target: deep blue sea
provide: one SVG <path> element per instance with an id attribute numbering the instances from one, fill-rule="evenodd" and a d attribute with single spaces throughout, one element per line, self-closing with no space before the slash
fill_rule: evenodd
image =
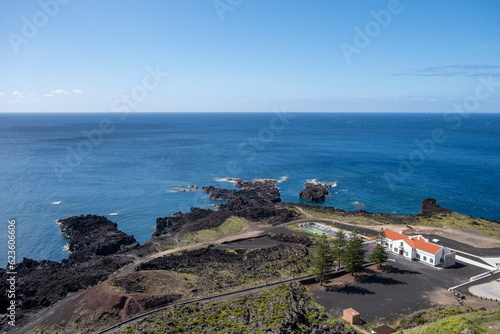
<path id="1" fill-rule="evenodd" d="M 2 245 L 0 263 L 5 263 L 7 256 L 6 240 L 8 219 L 15 219 L 17 228 L 17 261 L 23 258 L 60 260 L 68 256 L 63 248 L 67 242 L 56 224 L 57 219 L 82 214 L 104 215 L 118 224 L 119 229 L 134 235 L 141 244 L 149 239 L 154 231 L 156 218 L 187 211 L 193 206 L 210 208 L 215 202 L 208 199 L 203 191 L 179 192 L 190 185 L 234 188 L 223 178 L 234 177 L 250 180 L 269 178 L 278 179 L 283 201 L 300 201 L 299 194 L 305 182 L 312 180 L 335 185 L 324 205 L 349 210 L 364 209 L 369 211 L 402 214 L 418 214 L 421 201 L 427 197 L 435 197 L 440 205 L 458 212 L 500 221 L 500 114 L 449 115 L 433 114 L 317 113 L 139 113 L 129 115 L 109 114 L 0 114 L 0 210 Z"/>

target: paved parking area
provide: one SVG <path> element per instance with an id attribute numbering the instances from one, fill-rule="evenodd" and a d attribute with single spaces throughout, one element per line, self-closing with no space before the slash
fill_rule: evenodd
<path id="1" fill-rule="evenodd" d="M 338 289 L 336 288 L 326 289 L 313 285 L 308 287 L 313 294 L 317 302 L 324 306 L 328 312 L 335 316 L 341 316 L 343 309 L 352 307 L 361 314 L 361 319 L 367 322 L 371 322 L 378 318 L 384 318 L 389 321 L 396 319 L 399 315 L 440 305 L 459 305 L 447 288 L 466 282 L 466 278 L 476 275 L 486 270 L 469 265 L 458 263 L 453 267 L 445 269 L 438 269 L 416 262 L 406 260 L 394 255 L 390 255 L 391 260 L 387 263 L 393 268 L 386 272 L 377 273 L 361 281 L 347 283 L 346 287 Z"/>

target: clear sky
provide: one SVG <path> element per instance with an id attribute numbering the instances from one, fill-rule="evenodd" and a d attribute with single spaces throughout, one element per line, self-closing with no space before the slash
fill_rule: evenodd
<path id="1" fill-rule="evenodd" d="M 358 112 L 445 112 L 455 104 L 474 97 L 482 84 L 482 98 L 473 106 L 474 112 L 500 112 L 500 83 L 500 57 L 500 0 L 475 1 L 373 0 L 368 1 L 334 0 L 299 1 L 295 0 L 136 0 L 43 0 L 37 1 L 1 0 L 0 8 L 0 112 L 107 112 L 127 109 L 138 112 L 157 111 L 271 111 L 275 108 L 291 111 Z M 491 83 L 486 87 L 480 80 L 482 76 Z"/>

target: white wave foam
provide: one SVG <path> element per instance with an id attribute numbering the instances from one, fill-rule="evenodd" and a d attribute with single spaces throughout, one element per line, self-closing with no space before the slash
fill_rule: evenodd
<path id="1" fill-rule="evenodd" d="M 115 212 L 116 213 L 109 213 L 109 216 L 116 216 L 119 214 Z"/>
<path id="2" fill-rule="evenodd" d="M 358 209 L 362 209 L 366 208 L 366 204 L 362 202 L 358 201 L 355 201 L 351 203 Z"/>
<path id="3" fill-rule="evenodd" d="M 276 182 L 280 183 L 284 182 L 288 180 L 288 176 L 283 176 Z"/>
<path id="4" fill-rule="evenodd" d="M 265 179 L 260 178 L 258 179 L 254 179 L 254 182 L 258 182 L 273 181 L 279 182 L 281 181 L 273 179 L 269 179 L 263 178 Z"/>
<path id="5" fill-rule="evenodd" d="M 328 186 L 333 187 L 337 187 L 338 183 L 334 181 L 330 182 L 325 182 L 327 183 L 322 182 L 317 179 L 309 179 L 305 181 L 308 183 L 312 183 L 312 184 Z"/>
<path id="6" fill-rule="evenodd" d="M 61 204 L 62 201 L 55 201 L 50 203 L 53 205 L 57 205 Z"/>
<path id="7" fill-rule="evenodd" d="M 227 177 L 225 178 L 216 178 L 215 181 L 220 182 L 229 182 L 234 184 L 238 181 L 237 180 L 236 178 Z"/>
<path id="8" fill-rule="evenodd" d="M 68 243 L 62 247 L 62 250 L 66 252 L 69 252 L 69 243 Z"/>

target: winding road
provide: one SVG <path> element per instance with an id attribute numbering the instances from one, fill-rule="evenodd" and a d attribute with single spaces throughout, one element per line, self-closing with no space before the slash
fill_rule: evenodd
<path id="1" fill-rule="evenodd" d="M 273 226 L 253 224 L 246 224 L 243 230 L 208 242 L 195 243 L 151 254 L 141 258 L 134 257 L 135 261 L 129 265 L 112 274 L 110 277 L 114 277 L 124 275 L 133 272 L 137 266 L 163 256 L 181 251 L 197 248 L 205 247 L 212 244 L 218 245 L 239 240 L 253 238 L 263 236 L 277 229 L 294 224 L 313 220 L 319 222 L 330 222 L 343 224 L 347 223 L 335 219 L 319 218 L 308 214 L 299 207 L 294 207 L 306 217 L 298 219 L 282 224 Z M 20 328 L 17 328 L 8 332 L 10 334 L 24 334 L 41 324 L 53 314 L 64 307 L 77 298 L 87 290 L 83 290 L 69 295 L 35 316 L 27 324 Z M 134 322 L 144 318 L 151 314 L 176 305 L 184 305 L 200 301 L 212 300 L 268 288 L 273 285 L 306 280 L 313 278 L 313 276 L 308 275 L 271 284 L 224 294 L 173 304 L 164 307 L 130 319 L 121 324 Z M 110 333 L 118 328 L 114 327 L 99 333 Z"/>

